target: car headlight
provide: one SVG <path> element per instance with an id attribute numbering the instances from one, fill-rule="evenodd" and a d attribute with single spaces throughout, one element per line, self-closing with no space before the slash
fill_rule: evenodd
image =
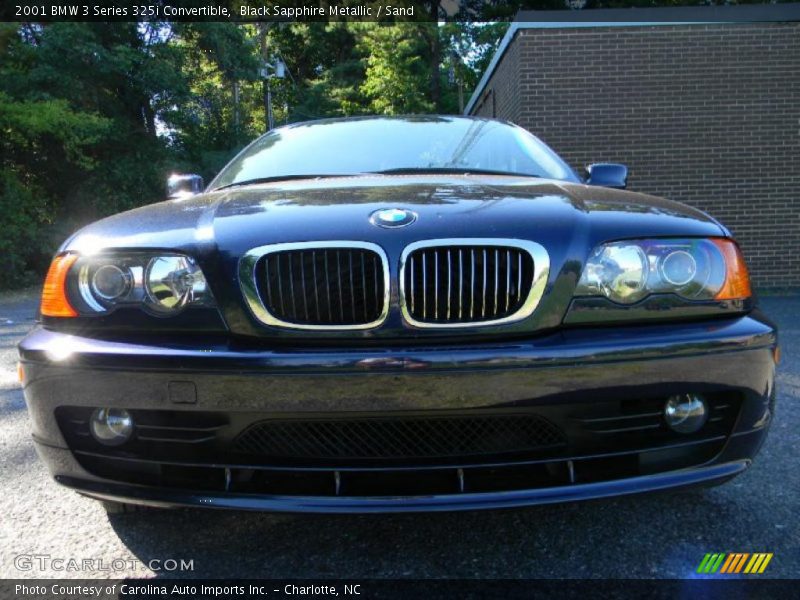
<path id="1" fill-rule="evenodd" d="M 202 273 L 192 259 L 184 256 L 161 256 L 150 259 L 144 273 L 144 285 L 147 299 L 155 310 L 166 313 L 174 312 L 189 304 L 205 297 L 207 290 L 206 282 Z"/>
<path id="2" fill-rule="evenodd" d="M 633 304 L 652 294 L 675 294 L 686 300 L 731 300 L 751 297 L 749 277 L 741 252 L 732 240 L 719 238 L 704 239 L 662 239 L 621 241 L 604 244 L 596 248 L 589 257 L 575 292 L 575 296 L 603 296 L 617 303 L 627 305 Z"/>
<path id="3" fill-rule="evenodd" d="M 204 275 L 194 259 L 185 255 L 161 253 L 133 253 L 96 256 L 79 256 L 75 254 L 64 254 L 55 258 L 48 273 L 43 292 L 41 312 L 44 317 L 71 317 L 106 314 L 120 307 L 139 307 L 157 316 L 168 316 L 177 314 L 189 306 L 210 306 L 214 303 Z"/>

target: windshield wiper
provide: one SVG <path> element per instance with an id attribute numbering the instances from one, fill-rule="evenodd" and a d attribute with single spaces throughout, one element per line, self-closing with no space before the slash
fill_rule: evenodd
<path id="1" fill-rule="evenodd" d="M 293 174 L 249 179 L 235 182 L 214 188 L 212 191 L 220 190 L 234 187 L 274 182 L 304 179 L 319 179 L 326 178 L 351 177 L 359 174 L 352 174 L 346 173 L 344 174 Z"/>
<path id="2" fill-rule="evenodd" d="M 539 175 L 499 170 L 483 169 L 464 167 L 406 167 L 402 168 L 398 168 L 375 171 L 368 173 L 381 174 L 465 174 L 494 175 L 528 177 L 534 177 L 539 178 Z"/>

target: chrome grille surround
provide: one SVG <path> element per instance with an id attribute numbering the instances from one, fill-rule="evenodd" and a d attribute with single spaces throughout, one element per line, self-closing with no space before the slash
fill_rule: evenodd
<path id="1" fill-rule="evenodd" d="M 549 255 L 543 246 L 535 242 L 525 240 L 502 238 L 443 238 L 419 241 L 408 245 L 401 255 L 399 279 L 399 293 L 402 315 L 406 322 L 415 327 L 444 329 L 492 326 L 511 323 L 527 318 L 533 313 L 542 297 L 548 280 L 550 265 Z M 488 247 L 502 247 L 524 251 L 530 256 L 533 262 L 533 271 L 530 288 L 525 299 L 514 313 L 493 320 L 478 320 L 455 322 L 443 322 L 421 321 L 413 316 L 409 306 L 410 294 L 406 289 L 406 270 L 409 264 L 409 259 L 414 252 L 421 249 L 442 248 L 446 249 L 473 248 L 485 248 Z M 439 275 L 437 262 L 436 273 L 429 274 L 432 278 L 445 277 L 452 279 L 452 274 L 449 270 L 447 275 Z M 495 295 L 498 289 L 495 285 Z M 497 278 L 497 271 L 493 276 Z"/>
<path id="2" fill-rule="evenodd" d="M 242 256 L 239 262 L 239 282 L 246 303 L 256 318 L 266 325 L 283 328 L 306 330 L 328 331 L 359 330 L 375 328 L 384 322 L 388 314 L 391 288 L 390 283 L 388 259 L 384 250 L 376 244 L 366 242 L 333 240 L 274 244 L 262 246 L 251 249 Z M 374 252 L 380 259 L 383 278 L 383 304 L 378 318 L 370 322 L 339 325 L 340 324 L 318 324 L 296 323 L 280 319 L 269 311 L 260 294 L 257 279 L 257 265 L 261 259 L 271 254 L 289 251 L 310 250 L 328 251 L 337 249 L 360 249 Z"/>

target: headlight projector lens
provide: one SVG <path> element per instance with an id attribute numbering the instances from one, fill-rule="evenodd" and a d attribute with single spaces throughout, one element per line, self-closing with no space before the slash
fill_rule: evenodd
<path id="1" fill-rule="evenodd" d="M 617 245 L 606 247 L 601 259 L 603 274 L 600 284 L 606 296 L 614 301 L 622 303 L 632 303 L 638 300 L 644 295 L 647 276 L 647 258 L 643 250 L 638 245 Z"/>
<path id="2" fill-rule="evenodd" d="M 109 446 L 115 446 L 123 444 L 129 440 L 133 432 L 134 423 L 132 418 L 128 411 L 124 409 L 110 408 L 97 408 L 92 414 L 90 420 L 90 428 L 92 436 L 100 443 Z"/>
<path id="3" fill-rule="evenodd" d="M 182 256 L 164 256 L 153 258 L 149 263 L 145 276 L 145 282 L 147 293 L 155 309 L 163 313 L 176 312 L 205 291 L 205 281 L 199 270 L 193 262 Z"/>
<path id="4" fill-rule="evenodd" d="M 100 298 L 109 301 L 116 300 L 128 294 L 130 290 L 132 282 L 132 277 L 129 270 L 124 270 L 115 265 L 108 264 L 102 266 L 97 269 L 92 278 L 92 291 Z"/>
<path id="5" fill-rule="evenodd" d="M 688 252 L 684 250 L 677 250 L 671 252 L 662 259 L 660 267 L 661 275 L 666 282 L 678 287 L 683 286 L 691 282 L 697 273 L 697 264 L 695 258 Z"/>
<path id="6" fill-rule="evenodd" d="M 703 427 L 707 420 L 709 411 L 708 406 L 705 400 L 702 396 L 695 394 L 683 394 L 685 395 L 673 396 L 668 399 L 664 409 L 664 416 L 666 421 L 670 428 L 679 433 L 689 434 L 697 431 Z"/>

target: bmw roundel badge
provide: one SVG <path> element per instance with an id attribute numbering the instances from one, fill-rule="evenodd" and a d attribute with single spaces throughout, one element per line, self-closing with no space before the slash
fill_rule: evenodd
<path id="1" fill-rule="evenodd" d="M 415 221 L 417 217 L 415 212 L 404 209 L 393 208 L 389 209 L 381 209 L 373 212 L 370 217 L 370 222 L 374 225 L 382 227 L 391 228 L 401 227 L 409 225 Z"/>

